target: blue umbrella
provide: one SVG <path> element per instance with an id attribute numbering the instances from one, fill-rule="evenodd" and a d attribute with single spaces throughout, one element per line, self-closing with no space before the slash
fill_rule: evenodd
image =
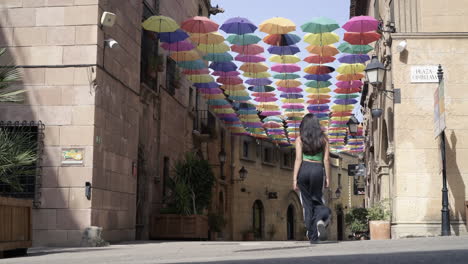
<path id="1" fill-rule="evenodd" d="M 290 123 L 286 126 L 291 127 L 300 127 L 301 124 L 299 123 Z"/>
<path id="2" fill-rule="evenodd" d="M 328 74 L 308 74 L 303 77 L 308 80 L 323 81 L 327 81 L 332 78 L 332 76 Z"/>
<path id="3" fill-rule="evenodd" d="M 220 29 L 229 34 L 237 34 L 237 35 L 249 33 L 253 33 L 257 28 L 251 21 L 246 18 L 239 17 L 235 17 L 225 21 L 221 26 Z"/>
<path id="4" fill-rule="evenodd" d="M 351 64 L 358 63 L 364 63 L 370 59 L 369 55 L 365 54 L 347 54 L 349 55 L 344 55 L 339 58 L 338 61 L 342 63 L 347 63 Z"/>
<path id="5" fill-rule="evenodd" d="M 237 70 L 237 65 L 231 61 L 227 62 L 212 62 L 209 66 L 209 68 L 213 69 L 215 71 L 220 71 L 224 72 L 235 71 Z"/>
<path id="6" fill-rule="evenodd" d="M 275 88 L 271 86 L 266 85 L 264 86 L 254 86 L 248 87 L 248 90 L 255 92 L 271 92 L 275 90 Z"/>
<path id="7" fill-rule="evenodd" d="M 283 93 L 279 96 L 282 98 L 291 99 L 296 99 L 303 98 L 303 95 L 299 93 Z"/>
<path id="8" fill-rule="evenodd" d="M 320 119 L 321 118 L 328 118 L 329 116 L 329 114 L 327 113 L 314 113 L 314 117 L 315 116 Z"/>
<path id="9" fill-rule="evenodd" d="M 255 79 L 250 79 L 244 82 L 250 85 L 260 86 L 272 84 L 272 81 L 270 79 L 266 78 L 253 78 Z"/>
<path id="10" fill-rule="evenodd" d="M 267 49 L 271 54 L 284 55 L 293 55 L 300 52 L 300 49 L 295 45 L 291 45 L 289 46 L 271 46 Z"/>
<path id="11" fill-rule="evenodd" d="M 329 110 L 329 106 L 326 104 L 322 104 L 320 105 L 310 105 L 306 108 L 309 110 L 316 111 L 320 111 Z"/>
<path id="12" fill-rule="evenodd" d="M 201 69 L 206 68 L 206 65 L 204 61 L 202 60 L 195 60 L 193 61 L 181 61 L 177 62 L 177 65 L 182 68 L 187 69 Z"/>
<path id="13" fill-rule="evenodd" d="M 208 83 L 194 83 L 193 85 L 197 88 L 217 88 L 221 86 L 218 83 L 214 82 L 210 82 Z"/>
<path id="14" fill-rule="evenodd" d="M 220 119 L 227 122 L 232 122 L 240 120 L 236 117 L 219 117 Z"/>
<path id="15" fill-rule="evenodd" d="M 172 32 L 167 32 L 159 33 L 159 37 L 161 42 L 173 43 L 177 42 L 182 41 L 188 38 L 189 36 L 186 32 L 181 29 L 177 29 L 176 31 Z"/>
<path id="16" fill-rule="evenodd" d="M 340 105 L 347 105 L 354 104 L 358 102 L 356 99 L 338 99 L 333 101 L 335 102 L 333 103 Z"/>
<path id="17" fill-rule="evenodd" d="M 262 40 L 261 39 L 261 38 L 253 34 L 245 34 L 241 35 L 231 35 L 226 38 L 227 41 L 232 44 L 242 45 L 246 45 L 255 44 Z"/>

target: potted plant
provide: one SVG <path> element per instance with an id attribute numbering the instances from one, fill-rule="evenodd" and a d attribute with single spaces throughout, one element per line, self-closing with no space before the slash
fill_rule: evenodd
<path id="1" fill-rule="evenodd" d="M 368 214 L 367 216 L 369 223 L 370 236 L 371 240 L 377 240 L 390 239 L 391 235 L 391 222 L 390 224 L 391 214 L 389 208 L 389 200 L 387 199 L 379 202 L 375 203 L 372 207 L 368 208 Z"/>
<path id="2" fill-rule="evenodd" d="M 212 189 L 215 178 L 208 161 L 202 159 L 193 153 L 187 153 L 184 159 L 175 164 L 173 176 L 168 179 L 167 186 L 170 190 L 168 196 L 165 200 L 167 201 L 167 206 L 164 210 L 171 214 L 160 214 L 154 217 L 152 235 L 153 238 L 173 238 L 196 239 L 208 239 L 208 217 L 204 214 L 210 203 L 212 194 Z"/>
<path id="3" fill-rule="evenodd" d="M 367 237 L 366 235 L 368 231 L 368 222 L 367 217 L 368 213 L 366 208 L 353 208 L 346 214 L 345 219 L 345 221 L 349 228 L 352 233 L 352 237 L 355 239 L 364 239 Z"/>
<path id="4" fill-rule="evenodd" d="M 211 240 L 217 240 L 218 236 L 218 235 L 222 230 L 224 227 L 226 223 L 224 217 L 221 215 L 220 215 L 212 213 L 208 215 L 208 223 L 210 232 L 210 236 Z"/>

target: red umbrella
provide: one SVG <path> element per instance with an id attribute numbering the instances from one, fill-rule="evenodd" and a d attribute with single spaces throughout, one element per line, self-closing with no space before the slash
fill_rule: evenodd
<path id="1" fill-rule="evenodd" d="M 254 55 L 259 54 L 264 52 L 264 48 L 261 46 L 257 44 L 252 44 L 248 45 L 232 45 L 231 48 L 232 51 L 238 53 L 245 55 Z"/>
<path id="2" fill-rule="evenodd" d="M 308 62 L 309 63 L 319 64 L 330 63 L 334 61 L 335 61 L 336 58 L 331 56 L 325 56 L 315 55 L 311 55 L 305 58 L 304 57 L 304 61 Z"/>
<path id="3" fill-rule="evenodd" d="M 232 76 L 234 77 L 220 77 L 215 80 L 219 83 L 221 83 L 227 85 L 233 85 L 242 84 L 244 80 L 237 76 Z"/>
<path id="4" fill-rule="evenodd" d="M 343 117 L 350 116 L 352 115 L 352 111 L 346 111 L 344 112 L 332 112 L 332 117 Z"/>
<path id="5" fill-rule="evenodd" d="M 182 23 L 181 28 L 188 32 L 193 33 L 207 33 L 214 32 L 218 30 L 219 26 L 218 24 L 206 17 L 200 16 L 196 16 L 188 19 L 183 22 Z"/>
<path id="6" fill-rule="evenodd" d="M 307 103 L 310 104 L 326 104 L 332 102 L 328 99 L 310 99 L 312 100 L 308 100 Z"/>
<path id="7" fill-rule="evenodd" d="M 359 92 L 362 90 L 359 88 L 338 88 L 333 91 L 336 93 L 345 94 L 349 94 Z"/>
<path id="8" fill-rule="evenodd" d="M 356 45 L 366 45 L 380 39 L 381 35 L 376 32 L 366 32 L 362 33 L 358 32 L 346 32 L 344 35 L 344 41 L 348 42 L 349 44 Z"/>

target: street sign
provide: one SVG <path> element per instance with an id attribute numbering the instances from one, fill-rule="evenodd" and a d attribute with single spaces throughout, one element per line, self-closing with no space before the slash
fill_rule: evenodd
<path id="1" fill-rule="evenodd" d="M 444 86 L 444 82 L 443 78 L 439 84 L 439 85 L 434 94 L 434 133 L 435 137 L 438 137 L 442 131 L 444 131 L 446 127 L 445 114 L 445 96 L 444 98 L 445 90 Z"/>
<path id="2" fill-rule="evenodd" d="M 437 66 L 429 65 L 426 65 L 422 66 L 411 66 L 411 76 L 410 74 L 411 83 L 435 83 L 439 82 L 438 79 L 437 72 L 438 68 Z"/>

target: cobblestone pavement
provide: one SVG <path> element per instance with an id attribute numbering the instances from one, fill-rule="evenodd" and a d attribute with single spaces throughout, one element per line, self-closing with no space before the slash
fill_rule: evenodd
<path id="1" fill-rule="evenodd" d="M 257 242 L 184 242 L 156 241 L 124 243 L 102 248 L 36 248 L 30 249 L 29 256 L 25 257 L 6 259 L 0 259 L 0 264 L 7 263 L 16 263 L 27 264 L 31 263 L 64 264 L 86 264 L 109 263 L 115 264 L 130 263 L 216 263 L 224 264 L 233 263 L 292 263 L 296 264 L 305 263 L 380 263 L 412 263 L 433 263 L 464 264 L 468 263 L 468 236 L 463 237 L 451 237 L 417 238 L 396 240 L 374 241 L 329 242 L 324 244 L 312 245 L 305 241 Z"/>

